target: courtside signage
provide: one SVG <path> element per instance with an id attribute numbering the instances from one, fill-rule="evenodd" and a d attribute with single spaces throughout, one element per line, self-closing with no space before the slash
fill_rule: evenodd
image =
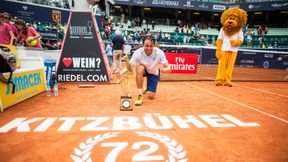
<path id="1" fill-rule="evenodd" d="M 11 84 L 6 84 L 2 82 L 0 82 L 0 90 L 1 88 L 0 94 L 2 106 L 1 111 L 6 108 L 22 101 L 26 100 L 26 99 L 31 97 L 44 91 L 45 91 L 46 88 L 44 72 L 43 68 L 38 70 L 29 71 L 25 72 L 13 73 L 13 76 L 11 80 L 15 85 L 15 92 L 16 93 L 12 94 L 12 88 Z M 7 74 L 4 74 L 5 77 L 7 77 Z"/>
<path id="2" fill-rule="evenodd" d="M 177 53 L 172 53 L 166 52 L 168 53 L 165 53 L 167 59 L 171 67 L 172 73 L 183 74 L 197 74 L 198 56 L 198 54 Z"/>
<path id="3" fill-rule="evenodd" d="M 107 74 L 107 70 L 103 55 L 103 48 L 100 42 L 99 34 L 96 33 L 96 28 L 95 19 L 93 19 L 90 12 L 71 12 L 70 19 L 64 42 L 63 48 L 62 48 L 60 60 L 58 64 L 58 68 L 57 73 L 59 82 L 106 82 L 110 80 Z"/>

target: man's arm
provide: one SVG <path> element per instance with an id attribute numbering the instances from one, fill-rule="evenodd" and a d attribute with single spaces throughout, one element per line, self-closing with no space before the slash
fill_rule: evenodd
<path id="1" fill-rule="evenodd" d="M 160 67 L 161 72 L 164 73 L 171 73 L 171 68 L 169 63 L 165 63 L 161 65 L 163 65 L 163 67 Z"/>

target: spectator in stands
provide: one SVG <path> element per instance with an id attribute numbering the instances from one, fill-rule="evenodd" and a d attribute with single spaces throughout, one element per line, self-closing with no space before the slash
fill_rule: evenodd
<path id="1" fill-rule="evenodd" d="M 111 46 L 111 44 L 112 43 L 108 42 L 105 49 L 106 54 L 108 59 L 109 67 L 113 66 L 112 65 L 113 59 L 113 53 L 112 55 L 113 50 Z"/>
<path id="2" fill-rule="evenodd" d="M 113 63 L 114 73 L 120 73 L 121 69 L 121 60 L 123 52 L 123 47 L 124 43 L 125 43 L 123 38 L 122 36 L 122 32 L 118 30 L 116 31 L 115 32 L 115 36 L 112 40 L 113 46 Z"/>
<path id="3" fill-rule="evenodd" d="M 276 41 L 273 46 L 273 48 L 278 48 L 278 45 Z"/>
<path id="4" fill-rule="evenodd" d="M 138 90 L 138 96 L 136 100 L 135 101 L 135 105 L 138 106 L 142 105 L 144 99 L 142 90 L 143 86 L 143 81 L 145 75 L 147 78 L 147 90 L 148 98 L 150 99 L 154 99 L 159 79 L 159 65 L 164 65 L 160 69 L 163 73 L 170 72 L 170 66 L 165 56 L 164 52 L 160 49 L 154 46 L 155 42 L 153 38 L 151 37 L 145 37 L 143 40 L 143 47 L 140 48 L 135 51 L 131 59 L 130 58 L 130 62 L 135 68 L 136 66 L 136 83 Z"/>
<path id="5" fill-rule="evenodd" d="M 138 42 L 139 38 L 139 34 L 138 31 L 135 31 L 134 36 L 134 41 Z"/>
<path id="6" fill-rule="evenodd" d="M 252 35 L 248 33 L 247 40 L 247 46 L 248 48 L 252 48 L 252 42 L 253 36 Z"/>
<path id="7" fill-rule="evenodd" d="M 127 25 L 128 29 L 132 27 L 132 24 L 129 18 L 127 21 Z"/>
<path id="8" fill-rule="evenodd" d="M 18 36 L 17 38 L 17 42 L 21 42 L 23 43 L 27 46 L 29 46 L 29 43 L 26 41 L 30 41 L 37 40 L 37 44 L 33 47 L 38 48 L 42 48 L 40 37 L 39 33 L 32 27 L 28 27 L 25 22 L 25 21 L 19 19 L 15 21 L 15 24 L 18 30 L 20 31 Z M 28 37 L 30 37 L 32 38 L 28 40 Z"/>
<path id="9" fill-rule="evenodd" d="M 92 11 L 92 12 L 94 16 L 99 15 L 100 15 L 101 10 L 98 4 L 98 2 L 96 2 L 93 4 Z"/>
<path id="10" fill-rule="evenodd" d="M 5 12 L 3 13 L 4 17 L 4 22 L 5 22 L 10 25 L 10 27 L 16 39 L 17 35 L 18 37 L 18 32 L 16 26 L 14 24 L 14 20 L 9 13 Z"/>
<path id="11" fill-rule="evenodd" d="M 7 18 L 4 17 L 6 16 L 1 13 L 0 14 L 0 44 L 6 44 L 10 45 L 8 44 L 12 45 L 13 43 L 13 41 L 15 37 L 12 30 L 11 29 L 10 25 L 3 20 Z"/>
<path id="12" fill-rule="evenodd" d="M 155 28 L 156 23 L 155 22 L 153 19 L 151 23 L 152 27 L 152 30 L 156 29 Z"/>
<path id="13" fill-rule="evenodd" d="M 266 36 L 267 34 L 269 29 L 268 26 L 264 26 L 264 32 Z"/>

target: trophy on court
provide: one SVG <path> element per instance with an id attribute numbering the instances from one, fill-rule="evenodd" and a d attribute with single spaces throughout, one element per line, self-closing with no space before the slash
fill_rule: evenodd
<path id="1" fill-rule="evenodd" d="M 124 60 L 125 60 L 126 65 L 125 67 L 120 73 L 121 78 L 118 83 L 120 83 L 122 90 L 124 95 L 120 97 L 120 111 L 132 111 L 133 109 L 132 98 L 131 94 L 129 94 L 130 87 L 131 81 L 131 79 L 133 75 L 133 70 L 131 64 L 129 63 L 129 59 L 127 54 L 121 59 Z"/>

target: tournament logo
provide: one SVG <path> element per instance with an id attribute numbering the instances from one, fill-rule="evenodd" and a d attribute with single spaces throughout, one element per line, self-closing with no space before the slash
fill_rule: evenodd
<path id="1" fill-rule="evenodd" d="M 61 11 L 56 10 L 52 10 L 52 17 L 53 21 L 57 23 L 61 22 Z"/>
<path id="2" fill-rule="evenodd" d="M 263 68 L 268 69 L 269 67 L 269 61 L 264 61 L 263 64 Z"/>

